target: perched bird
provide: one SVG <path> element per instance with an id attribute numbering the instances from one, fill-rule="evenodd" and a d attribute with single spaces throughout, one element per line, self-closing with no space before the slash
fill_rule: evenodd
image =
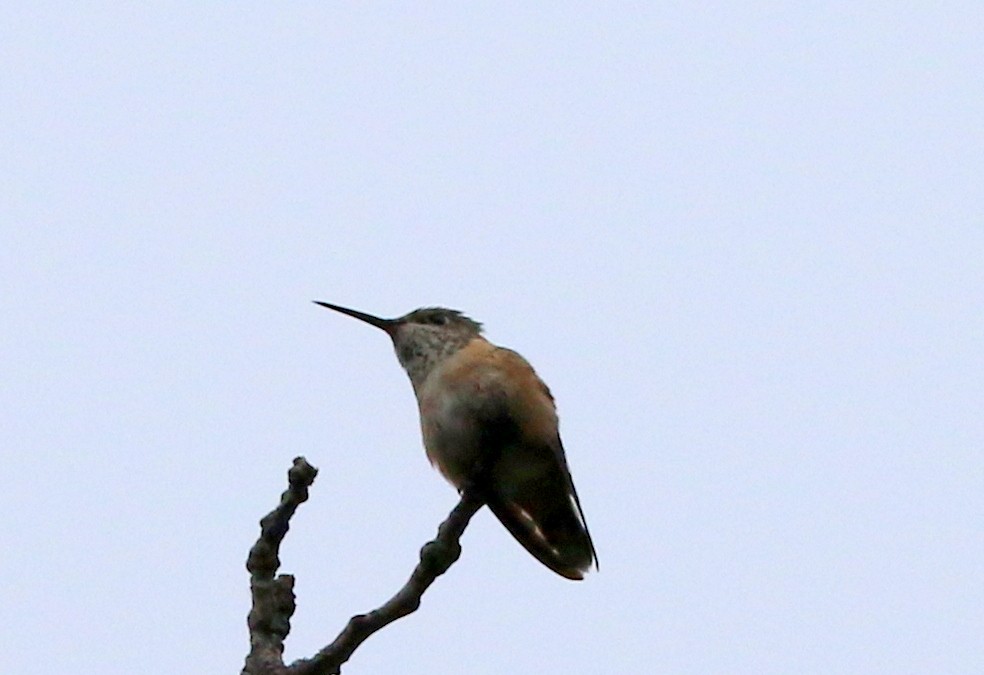
<path id="1" fill-rule="evenodd" d="M 346 314 L 385 331 L 392 339 L 398 360 L 409 375 L 418 403 L 424 447 L 430 461 L 459 492 L 470 484 L 477 485 L 492 512 L 528 552 L 553 571 L 569 579 L 580 580 L 593 563 L 597 569 L 597 557 L 566 460 L 558 430 L 558 420 L 552 394 L 527 361 L 515 351 L 493 345 L 482 336 L 482 326 L 454 309 L 421 308 L 395 319 L 385 319 L 329 303 L 315 301 L 319 305 Z"/>

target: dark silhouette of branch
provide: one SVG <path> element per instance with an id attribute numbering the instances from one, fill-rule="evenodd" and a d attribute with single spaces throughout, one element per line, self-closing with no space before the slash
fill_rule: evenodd
<path id="1" fill-rule="evenodd" d="M 280 504 L 260 521 L 261 535 L 249 552 L 246 568 L 250 573 L 252 605 L 248 618 L 251 648 L 241 675 L 279 675 L 286 672 L 282 659 L 283 643 L 290 630 L 289 623 L 295 609 L 293 589 L 294 579 L 291 575 L 275 576 L 280 566 L 279 547 L 289 528 L 289 521 L 299 505 L 308 499 L 308 489 L 317 475 L 317 470 L 302 457 L 297 457 L 288 473 L 289 488 L 282 494 Z"/>
<path id="2" fill-rule="evenodd" d="M 289 632 L 289 622 L 295 608 L 292 575 L 274 577 L 279 567 L 278 551 L 280 543 L 287 532 L 290 518 L 299 504 L 306 500 L 317 470 L 299 456 L 289 472 L 289 489 L 282 494 L 280 505 L 261 520 L 261 536 L 249 553 L 247 568 L 250 572 L 253 606 L 248 619 L 251 647 L 242 675 L 338 675 L 342 666 L 368 637 L 385 626 L 417 610 L 423 594 L 431 584 L 459 558 L 461 552 L 459 540 L 471 518 L 486 503 L 480 491 L 472 486 L 464 490 L 458 503 L 447 518 L 439 527 L 437 537 L 423 546 L 420 552 L 420 560 L 405 585 L 391 598 L 378 608 L 366 614 L 353 616 L 336 639 L 310 659 L 301 659 L 287 666 L 282 662 L 283 642 Z"/>

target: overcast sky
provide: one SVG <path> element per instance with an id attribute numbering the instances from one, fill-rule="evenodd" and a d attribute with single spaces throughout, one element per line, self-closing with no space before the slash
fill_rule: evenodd
<path id="1" fill-rule="evenodd" d="M 260 517 L 276 504 L 293 457 L 302 454 L 322 470 L 282 549 L 283 570 L 297 575 L 298 608 L 287 645 L 288 660 L 308 656 L 334 638 L 350 615 L 377 607 L 399 587 L 457 498 L 423 456 L 413 392 L 382 332 L 310 304 L 318 298 L 390 317 L 427 304 L 454 307 L 485 323 L 489 339 L 525 354 L 556 395 L 567 453 L 601 560 L 601 572 L 571 583 L 539 566 L 485 510 L 464 534 L 462 559 L 430 589 L 419 612 L 380 632 L 358 650 L 344 673 L 517 673 L 980 673 L 984 671 L 984 16 L 980 3 L 523 3 L 445 4 L 31 3 L 0 9 L 0 453 L 0 625 L 0 671 L 7 673 L 238 673 L 247 649 L 248 578 L 243 565 Z"/>

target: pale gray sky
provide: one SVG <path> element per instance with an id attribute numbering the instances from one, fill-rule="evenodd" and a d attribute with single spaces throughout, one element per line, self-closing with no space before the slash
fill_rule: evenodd
<path id="1" fill-rule="evenodd" d="M 310 304 L 318 298 L 392 317 L 424 304 L 455 307 L 486 323 L 488 338 L 524 353 L 556 393 L 569 458 L 599 553 L 602 570 L 578 585 L 540 567 L 484 510 L 465 534 L 463 558 L 425 597 L 420 611 L 370 639 L 343 672 L 347 673 L 984 673 L 984 188 L 984 12 L 979 3 L 775 3 L 325 5 L 25 3 L 0 10 L 1 448 L 0 671 L 7 673 L 237 673 L 247 648 L 248 583 L 243 563 L 261 515 L 275 504 L 293 456 L 303 454 L 322 471 L 283 548 L 283 571 L 297 574 L 298 603 L 287 658 L 308 656 L 335 636 L 350 615 L 375 607 L 397 589 L 457 498 L 423 457 L 411 388 L 384 334 Z"/>

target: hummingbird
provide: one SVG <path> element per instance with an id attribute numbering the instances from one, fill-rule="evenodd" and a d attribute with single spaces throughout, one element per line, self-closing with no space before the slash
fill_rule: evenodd
<path id="1" fill-rule="evenodd" d="M 577 581 L 594 565 L 597 570 L 597 556 L 566 459 L 558 429 L 558 418 L 552 393 L 530 365 L 518 352 L 492 344 L 482 336 L 482 325 L 458 311 L 439 307 L 419 308 L 395 319 L 386 319 L 330 303 L 314 301 L 318 304 L 381 329 L 391 337 L 398 360 L 409 376 L 418 404 L 423 442 L 428 460 L 460 492 L 470 485 L 476 486 L 493 514 L 528 552 L 558 575 Z"/>

